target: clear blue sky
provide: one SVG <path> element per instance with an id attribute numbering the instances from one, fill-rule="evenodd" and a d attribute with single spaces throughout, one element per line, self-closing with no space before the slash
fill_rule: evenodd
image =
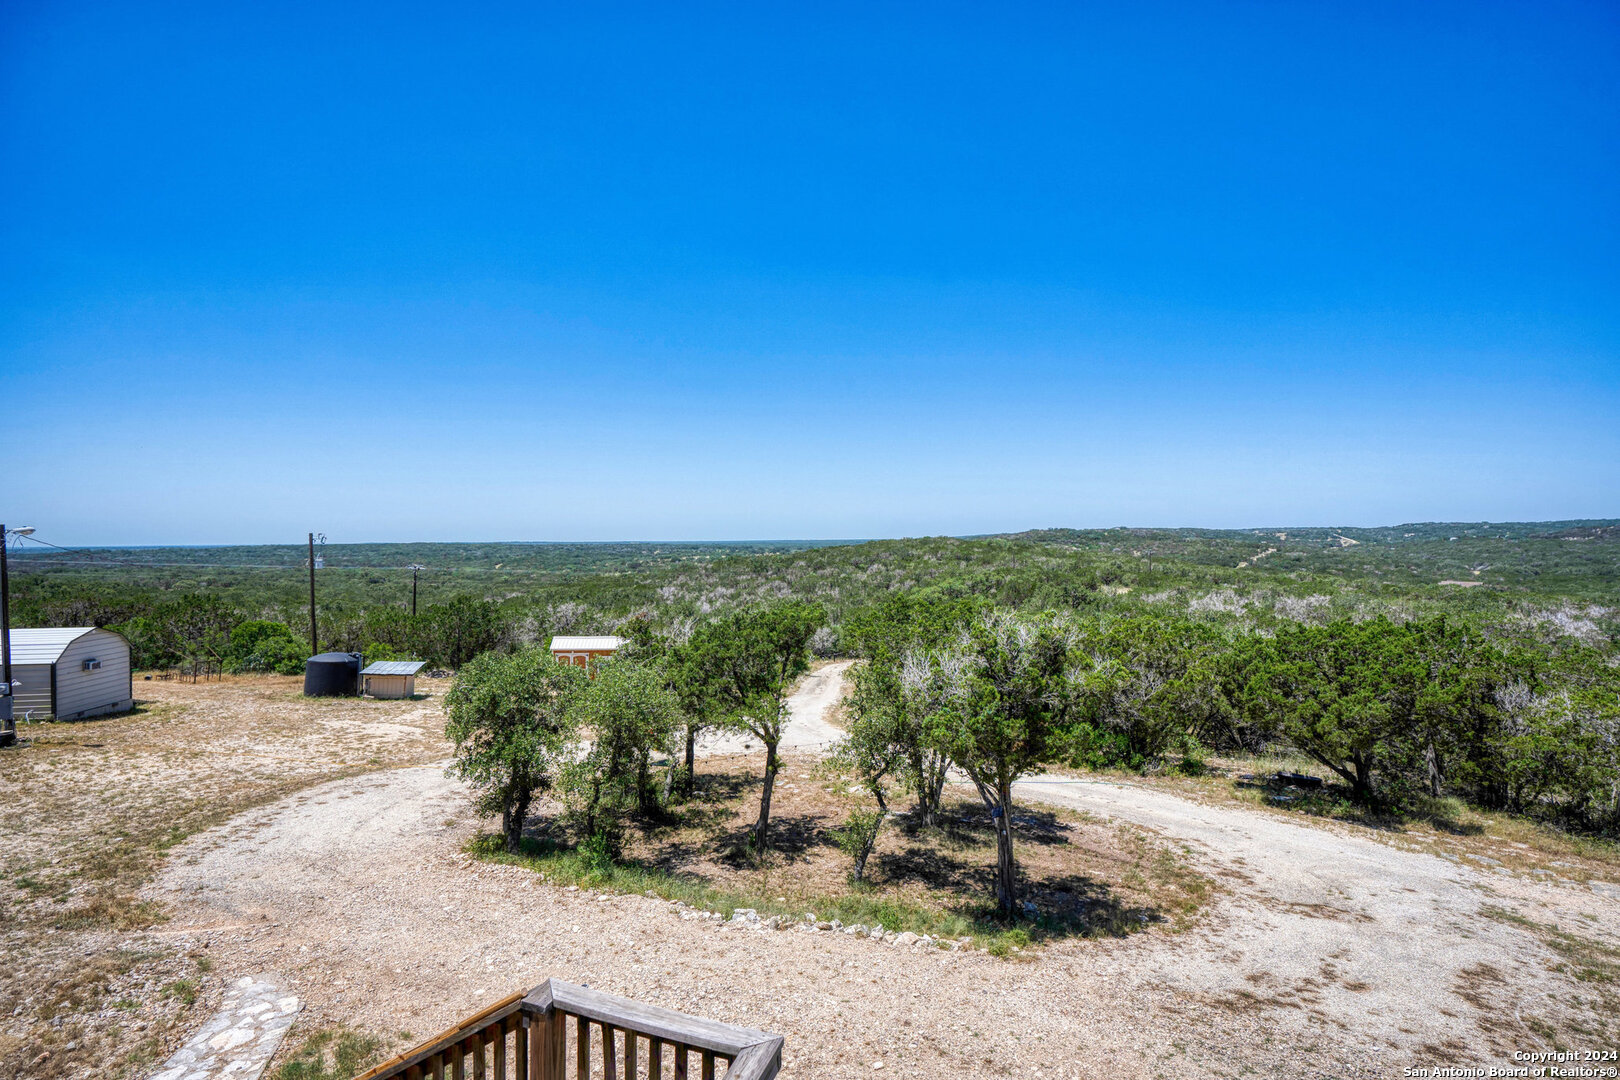
<path id="1" fill-rule="evenodd" d="M 655 6 L 7 3 L 0 11 L 0 389 L 7 406 L 0 512 L 59 543 L 284 542 L 316 527 L 333 540 L 850 537 L 1121 524 L 1231 526 L 1620 516 L 1620 10 L 1613 3 L 1451 3 Z"/>

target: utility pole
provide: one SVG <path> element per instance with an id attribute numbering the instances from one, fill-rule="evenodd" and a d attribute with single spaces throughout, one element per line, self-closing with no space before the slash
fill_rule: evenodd
<path id="1" fill-rule="evenodd" d="M 35 531 L 31 526 L 8 530 L 4 524 L 0 524 L 0 747 L 16 744 L 16 732 L 11 661 L 9 607 L 8 545 L 11 536 L 28 537 Z"/>
<path id="2" fill-rule="evenodd" d="M 0 524 L 0 680 L 4 681 L 0 689 L 0 746 L 10 746 L 16 743 L 16 730 L 13 706 L 9 611 L 9 581 L 7 563 L 7 542 L 9 535 L 4 524 Z"/>
<path id="3" fill-rule="evenodd" d="M 417 614 L 417 582 L 418 572 L 426 568 L 418 564 L 413 563 L 407 568 L 412 571 L 413 577 L 412 582 L 411 605 L 410 612 L 413 619 Z"/>
<path id="4" fill-rule="evenodd" d="M 316 611 L 315 564 L 314 546 L 315 535 L 312 531 L 308 536 L 309 597 L 310 637 L 311 656 L 318 655 L 319 651 L 318 646 Z"/>

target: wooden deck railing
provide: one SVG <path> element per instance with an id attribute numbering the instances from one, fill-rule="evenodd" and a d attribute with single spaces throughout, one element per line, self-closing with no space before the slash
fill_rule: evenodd
<path id="1" fill-rule="evenodd" d="M 550 979 L 526 995 L 513 994 L 436 1037 L 368 1071 L 356 1080 L 588 1080 L 665 1080 L 772 1080 L 779 1071 L 783 1040 L 780 1036 L 691 1016 Z"/>

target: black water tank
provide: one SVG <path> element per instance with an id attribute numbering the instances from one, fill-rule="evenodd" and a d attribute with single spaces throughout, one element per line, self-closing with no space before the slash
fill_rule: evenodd
<path id="1" fill-rule="evenodd" d="M 304 692 L 305 696 L 357 696 L 359 692 L 359 673 L 363 665 L 363 657 L 361 653 L 329 652 L 309 658 L 306 662 Z"/>

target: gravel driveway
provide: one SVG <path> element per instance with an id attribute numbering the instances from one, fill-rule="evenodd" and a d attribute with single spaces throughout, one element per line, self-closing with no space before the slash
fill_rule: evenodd
<path id="1" fill-rule="evenodd" d="M 842 736 L 842 732 L 826 719 L 844 692 L 844 675 L 853 661 L 837 661 L 823 666 L 805 676 L 797 690 L 786 702 L 790 714 L 779 748 L 783 752 L 793 750 L 824 750 Z M 747 734 L 708 732 L 699 741 L 699 751 L 706 754 L 729 754 L 761 749 L 759 739 Z"/>
<path id="2" fill-rule="evenodd" d="M 1533 1025 L 1568 1019 L 1573 981 L 1548 976 L 1560 959 L 1535 935 L 1501 916 L 1507 911 L 1620 946 L 1620 904 L 1579 879 L 1537 878 L 1401 849 L 1340 827 L 1298 824 L 1258 811 L 1200 804 L 1147 786 L 1083 780 L 1040 779 L 1017 784 L 1017 796 L 1145 826 L 1190 845 L 1203 865 L 1228 885 L 1219 928 L 1205 936 L 1205 948 L 1183 951 L 1156 975 L 1178 990 L 1228 1001 L 1283 998 L 1367 1044 L 1418 1044 L 1464 1052 L 1471 1062 L 1544 1046 Z"/>
<path id="3" fill-rule="evenodd" d="M 919 952 L 829 933 L 756 933 L 680 917 L 667 903 L 639 896 L 602 897 L 539 884 L 526 870 L 470 862 L 459 848 L 482 824 L 469 818 L 462 790 L 437 767 L 425 765 L 339 781 L 241 816 L 178 847 L 153 891 L 178 913 L 162 933 L 210 950 L 222 975 L 277 973 L 308 1002 L 300 1031 L 335 1021 L 422 1038 L 499 996 L 555 976 L 646 1001 L 786 1034 L 785 1077 L 1166 1075 L 1398 1076 L 1406 1064 L 1483 1064 L 1547 1045 L 1530 1027 L 1582 1015 L 1577 984 L 1548 970 L 1558 959 L 1536 934 L 1480 913 L 1492 905 L 1617 943 L 1617 903 L 1576 884 L 1480 872 L 1352 835 L 1286 822 L 1266 813 L 1200 805 L 1142 786 L 1070 781 L 1022 783 L 1019 794 L 1151 827 L 1186 844 L 1225 888 L 1199 926 L 1178 936 L 1155 930 L 1123 939 L 1062 942 L 1021 963 L 974 953 Z M 809 738 L 825 738 L 808 716 L 812 702 L 834 702 L 842 669 L 825 668 L 795 699 L 796 723 Z"/>

